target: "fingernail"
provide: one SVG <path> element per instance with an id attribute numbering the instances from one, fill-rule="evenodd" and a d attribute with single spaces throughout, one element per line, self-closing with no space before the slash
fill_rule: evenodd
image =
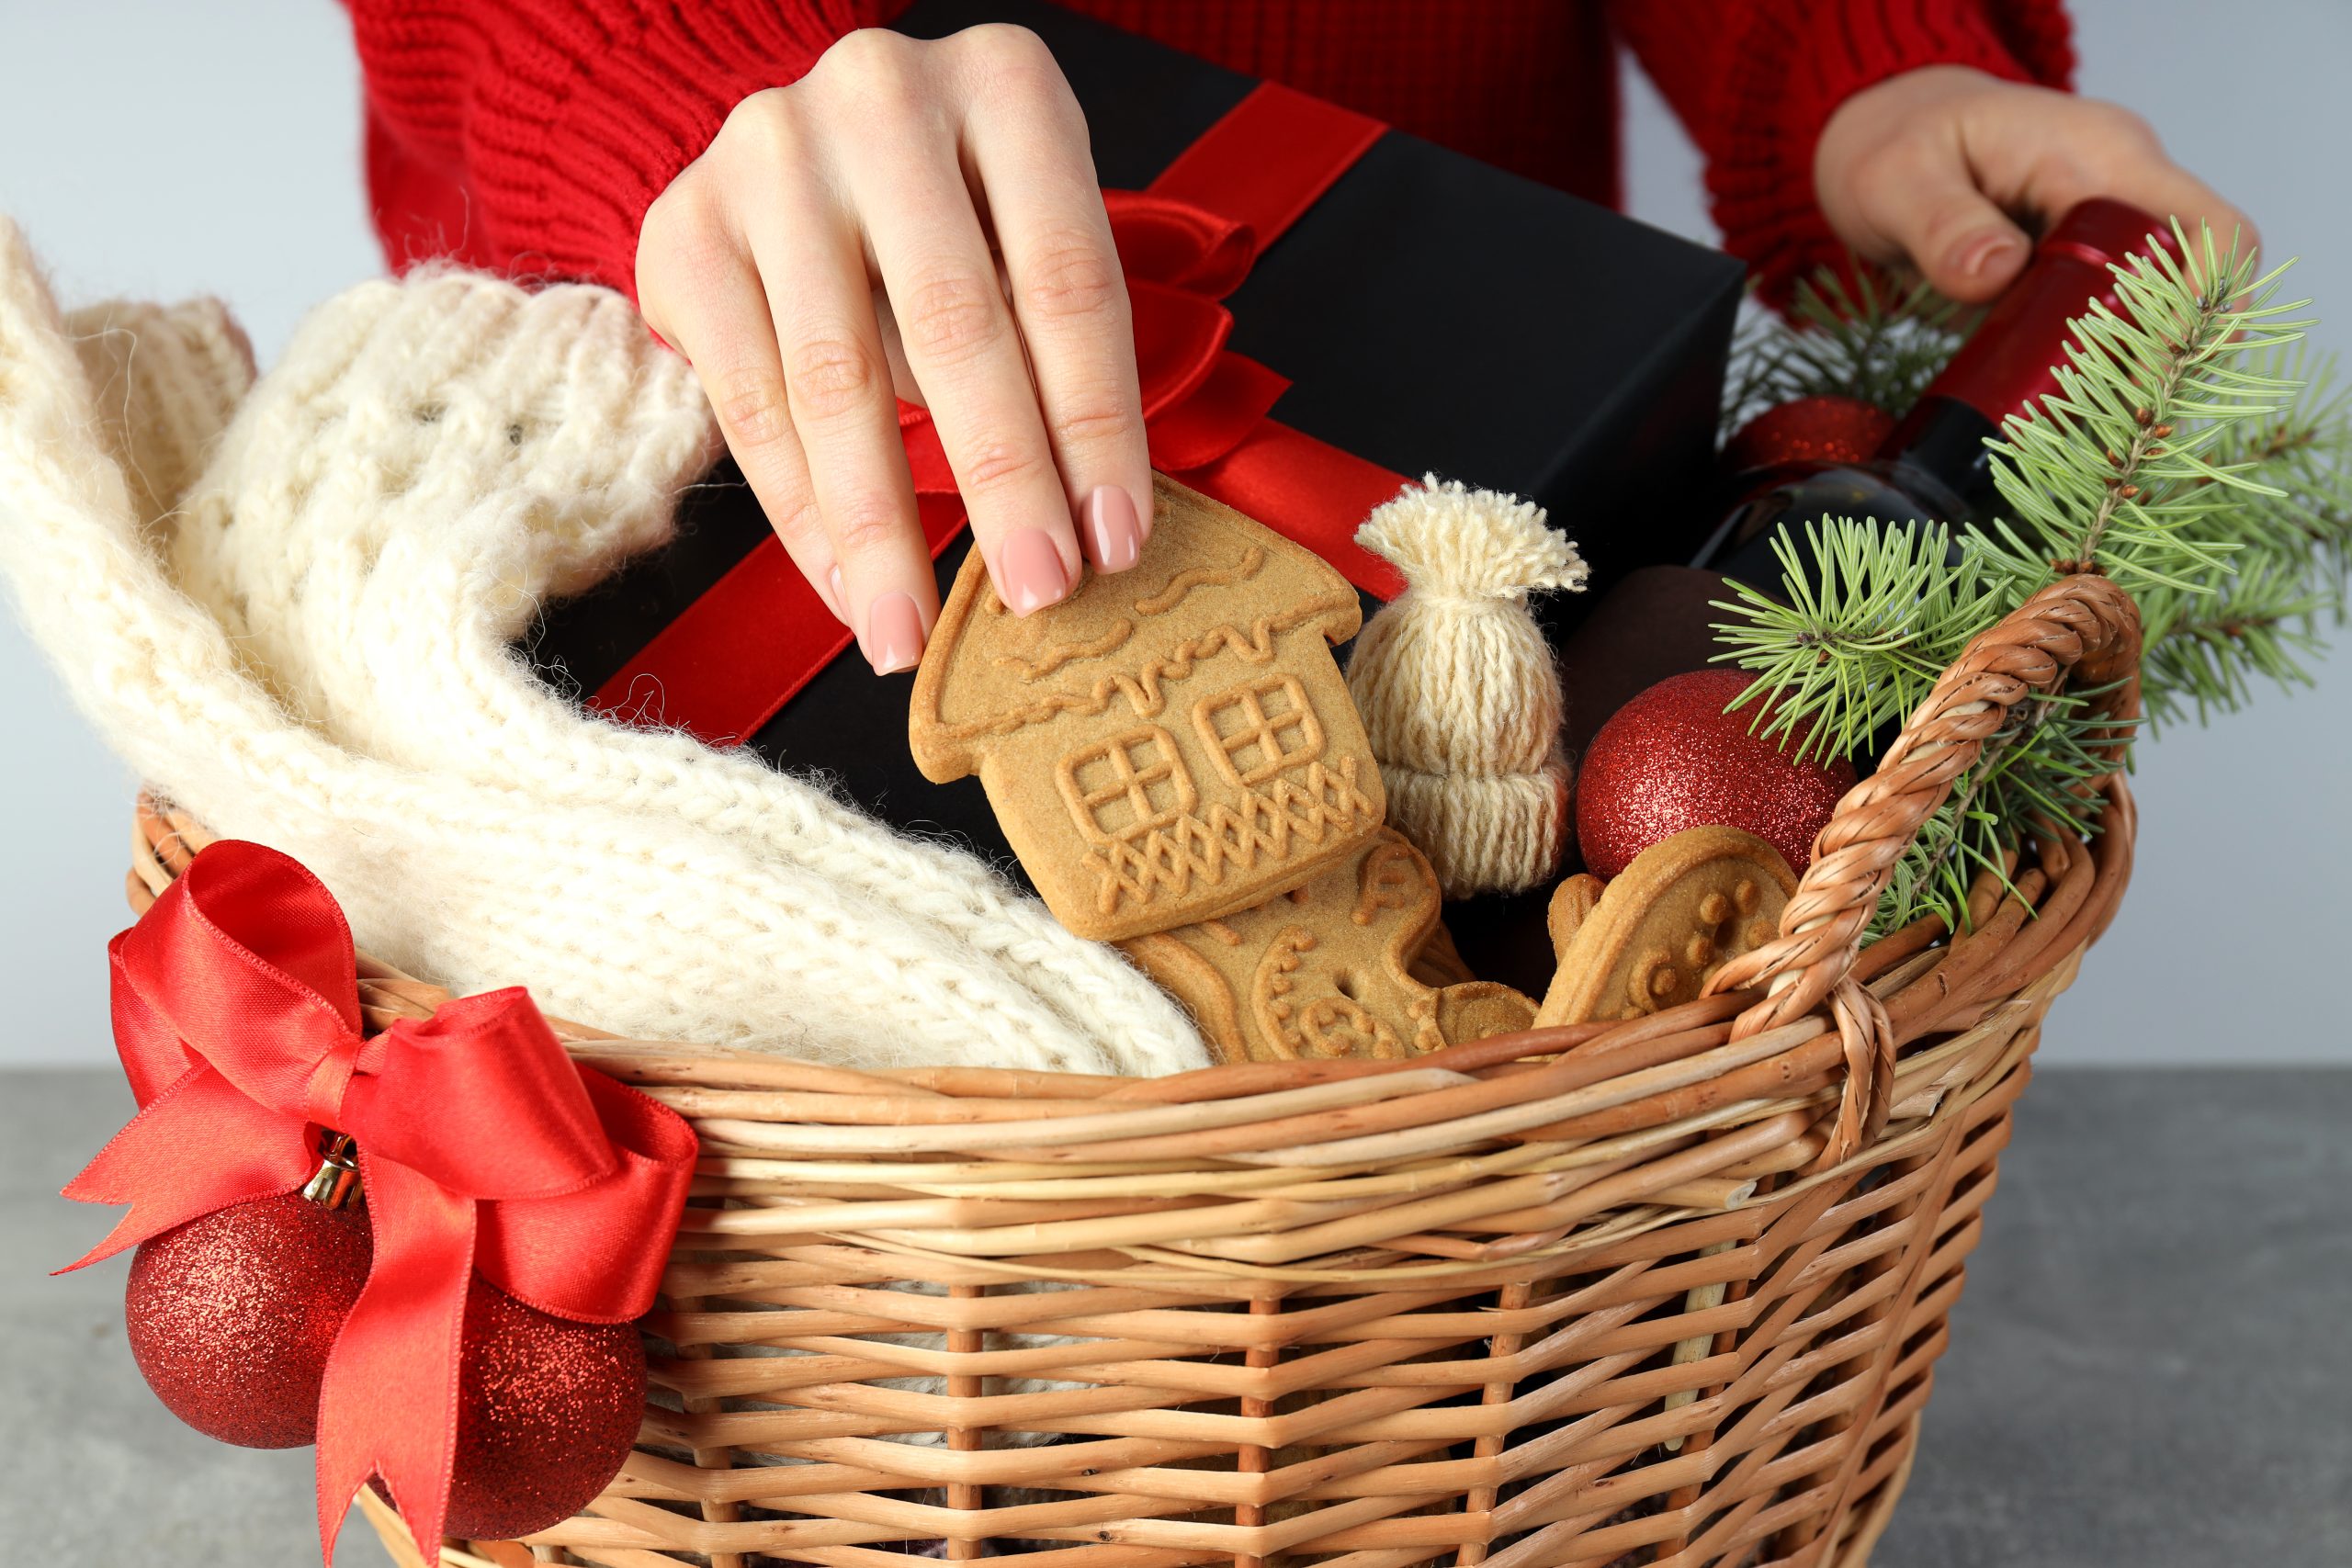
<path id="1" fill-rule="evenodd" d="M 900 592 L 879 595 L 867 608 L 865 636 L 860 640 L 865 655 L 876 674 L 887 674 L 914 668 L 920 662 L 925 640 L 920 610 L 910 594 Z"/>
<path id="2" fill-rule="evenodd" d="M 1060 553 L 1050 536 L 1041 529 L 1015 529 L 998 546 L 995 580 L 1005 604 L 1018 615 L 1026 615 L 1064 599 L 1069 587 Z"/>
<path id="3" fill-rule="evenodd" d="M 828 576 L 829 594 L 829 607 L 837 618 L 846 623 L 848 618 L 844 602 L 842 575 L 840 568 L 836 565 L 829 570 Z"/>
<path id="4" fill-rule="evenodd" d="M 1136 564 L 1144 536 L 1133 500 L 1122 490 L 1106 485 L 1093 490 L 1086 507 L 1085 530 L 1089 555 L 1098 571 L 1121 572 Z"/>
<path id="5" fill-rule="evenodd" d="M 1960 253 L 1956 264 L 1956 269 L 1963 276 L 1975 276 L 1987 271 L 1995 261 L 2018 249 L 2018 243 L 2014 237 L 1997 232 L 1980 236 L 1967 244 Z"/>

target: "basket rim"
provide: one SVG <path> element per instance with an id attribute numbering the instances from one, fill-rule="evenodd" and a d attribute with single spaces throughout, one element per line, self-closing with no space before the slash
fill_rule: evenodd
<path id="1" fill-rule="evenodd" d="M 1397 1060 L 1227 1064 L 1154 1080 L 955 1066 L 866 1070 L 672 1043 L 633 1041 L 550 1018 L 577 1059 L 673 1105 L 702 1141 L 705 1190 L 735 1195 L 718 1208 L 691 1204 L 679 1251 L 723 1249 L 729 1238 L 817 1233 L 978 1280 L 1012 1269 L 1034 1279 L 1142 1279 L 1138 1268 L 1212 1286 L 1461 1278 L 1598 1248 L 1676 1222 L 1736 1213 L 1762 1180 L 1807 1179 L 1876 1156 L 1901 1103 L 1905 1130 L 2001 1067 L 1964 1049 L 1984 1029 L 2015 1028 L 2017 1008 L 2041 1009 L 2113 914 L 2128 881 L 2137 818 L 2120 772 L 2105 778 L 2102 829 L 2087 842 L 2053 825 L 1973 883 L 1967 928 L 1954 934 L 1932 915 L 1871 942 L 1866 924 L 1898 858 L 2018 704 L 2080 676 L 2120 727 L 2137 714 L 2138 617 L 2131 596 L 2103 577 L 2056 581 L 1976 640 L 1939 681 L 1873 773 L 1839 802 L 1772 940 L 1724 967 L 1700 998 L 1650 1015 L 1519 1032 Z M 134 906 L 153 902 L 209 839 L 187 812 L 141 797 L 128 886 Z M 357 965 L 367 1027 L 429 1015 L 448 994 L 363 953 Z"/>
<path id="2" fill-rule="evenodd" d="M 1396 1235 L 1318 1233 L 1291 1247 L 1334 1246 L 1288 1258 L 1219 1257 L 1113 1236 L 1108 1221 L 1092 1231 L 994 1225 L 939 1247 L 941 1226 L 913 1224 L 876 1233 L 847 1211 L 829 1235 L 939 1277 L 1049 1279 L 1234 1289 L 1469 1280 L 1592 1252 L 1706 1215 L 1738 1215 L 1769 1170 L 1774 1199 L 1890 1152 L 1878 1137 L 1827 1159 L 1849 1069 L 1838 1024 L 1817 1013 L 1740 1041 L 1732 1034 L 1754 990 L 1702 998 L 1655 1015 L 1500 1035 L 1403 1061 L 1228 1065 L 1159 1079 L 978 1067 L 846 1068 L 746 1049 L 631 1039 L 551 1019 L 573 1058 L 673 1106 L 695 1128 L 710 1181 L 917 1185 L 942 1204 L 1031 1205 L 1107 1190 L 1159 1200 L 1297 1202 L 1302 1192 L 1362 1198 L 1385 1171 L 1408 1185 L 1486 1188 L 1547 1178 L 1584 1194 L 1585 1224 L 1531 1244 L 1520 1232 L 1457 1257 L 1393 1251 Z M 1951 940 L 1931 918 L 1865 946 L 1853 971 L 1901 1041 L 1945 1038 L 1904 1055 L 1887 1081 L 1889 1102 L 1940 1122 L 1946 1096 L 2000 1071 L 1976 1046 L 2019 1006 L 2044 1007 L 2113 913 L 2129 878 L 2136 812 L 2120 777 L 2109 781 L 2108 829 L 2088 843 L 2052 838 L 2030 866 L 1979 875 L 1973 928 Z M 210 839 L 184 812 L 141 797 L 132 901 L 150 902 Z M 368 1029 L 429 1015 L 447 993 L 363 954 L 360 987 Z M 725 1247 L 729 1231 L 690 1205 L 679 1253 Z M 1513 1164 L 1529 1149 L 1553 1151 L 1548 1171 Z M 1917 1114 L 1894 1117 L 1908 1138 L 1921 1131 Z"/>

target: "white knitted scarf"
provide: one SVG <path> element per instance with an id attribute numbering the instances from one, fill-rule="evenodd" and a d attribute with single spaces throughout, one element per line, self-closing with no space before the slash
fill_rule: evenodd
<path id="1" fill-rule="evenodd" d="M 765 1046 L 843 1065 L 969 1064 L 1156 1076 L 1208 1063 L 1190 1021 L 1112 949 L 1075 938 L 972 855 L 895 834 L 812 784 L 675 734 L 625 728 L 588 717 L 542 685 L 511 648 L 544 596 L 576 592 L 669 536 L 676 497 L 717 452 L 708 412 L 687 367 L 653 343 L 624 298 L 590 287 L 520 288 L 450 271 L 361 286 L 319 308 L 257 384 L 235 326 L 217 304 L 101 306 L 61 316 L 15 226 L 0 219 L 0 558 L 24 620 L 95 727 L 147 780 L 220 833 L 272 843 L 312 867 L 341 901 L 369 952 L 459 992 L 521 982 L 551 1011 L 638 1037 Z"/>

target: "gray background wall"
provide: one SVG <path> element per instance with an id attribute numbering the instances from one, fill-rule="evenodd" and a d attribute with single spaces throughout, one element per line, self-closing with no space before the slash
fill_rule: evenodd
<path id="1" fill-rule="evenodd" d="M 59 6 L 0 0 L 0 209 L 24 223 L 66 299 L 218 293 L 234 304 L 268 364 L 306 306 L 378 269 L 360 193 L 356 80 L 342 12 L 328 0 L 247 0 L 233 8 L 108 0 Z M 2068 1062 L 2352 1061 L 2352 1042 L 2334 1004 L 2352 895 L 2352 829 L 2337 805 L 2352 751 L 2352 652 L 2321 669 L 2318 691 L 2266 696 L 2259 708 L 2205 731 L 2179 730 L 2142 750 L 2143 844 L 2132 900 L 2052 1028 L 2047 1058 Z M 2339 160 L 2352 125 L 2339 77 L 2352 52 L 2352 10 L 2337 0 L 2263 0 L 2217 33 L 2193 0 L 2076 0 L 2085 92 L 2127 101 L 2151 117 L 2178 155 L 2256 215 L 2275 254 L 2304 254 L 2296 284 L 2337 319 L 2322 341 L 2352 342 L 2352 217 Z M 0 886 L 0 1065 L 107 1060 L 103 939 L 124 921 L 119 892 L 131 780 L 81 724 L 11 619 L 0 619 L 0 820 L 10 831 Z M 1693 153 L 1646 85 L 1634 78 L 1628 103 L 1632 208 L 1654 224 L 1708 239 Z"/>

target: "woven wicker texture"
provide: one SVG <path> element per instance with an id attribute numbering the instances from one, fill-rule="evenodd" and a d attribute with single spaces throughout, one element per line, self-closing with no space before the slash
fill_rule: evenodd
<path id="1" fill-rule="evenodd" d="M 1863 1563 L 1894 1505 L 2043 1013 L 2111 915 L 2128 880 L 2135 818 L 2120 778 L 2106 781 L 2105 830 L 2089 845 L 2051 831 L 2003 879 L 1981 877 L 1965 934 L 1928 920 L 1860 946 L 1869 911 L 1903 847 L 2014 706 L 2075 680 L 2121 720 L 2136 716 L 2137 615 L 2127 595 L 2102 579 L 2055 584 L 1971 647 L 1826 829 L 1776 940 L 1720 978 L 1723 992 L 1648 1018 L 1525 1032 L 1396 1063 L 1260 1063 L 1148 1081 L 967 1069 L 861 1073 L 767 1057 L 621 1041 L 560 1023 L 578 1056 L 677 1107 L 703 1138 L 701 1173 L 649 1334 L 654 1392 L 636 1456 L 592 1509 L 529 1542 L 445 1548 L 445 1563 L 890 1567 L 914 1550 L 956 1560 L 1020 1551 L 1044 1568 L 1169 1568 L 1194 1562 L 1721 1568 Z M 130 892 L 143 906 L 204 840 L 194 823 L 143 808 Z M 362 959 L 371 1020 L 430 1011 L 441 992 Z M 362 1497 L 398 1557 L 417 1560 L 379 1505 Z"/>

